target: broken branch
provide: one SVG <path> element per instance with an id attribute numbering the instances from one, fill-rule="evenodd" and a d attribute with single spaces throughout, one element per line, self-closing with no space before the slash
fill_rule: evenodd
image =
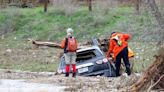
<path id="1" fill-rule="evenodd" d="M 164 74 L 157 80 L 159 81 L 157 81 L 152 85 L 150 86 L 147 92 L 150 92 L 152 88 L 156 86 L 164 76 Z"/>

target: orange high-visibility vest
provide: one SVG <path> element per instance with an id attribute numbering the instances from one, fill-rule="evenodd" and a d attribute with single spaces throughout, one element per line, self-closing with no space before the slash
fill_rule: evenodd
<path id="1" fill-rule="evenodd" d="M 107 57 L 110 57 L 110 55 L 112 52 L 114 56 L 114 60 L 118 54 L 126 47 L 128 46 L 127 40 L 128 41 L 130 37 L 130 35 L 129 34 L 119 33 L 114 33 L 111 38 L 109 43 L 110 44 L 109 49 L 107 53 Z M 113 38 L 117 35 L 119 35 L 119 39 L 121 40 L 121 46 L 117 44 L 117 42 L 113 39 L 112 38 Z"/>
<path id="2" fill-rule="evenodd" d="M 135 56 L 135 55 L 131 48 L 129 46 L 128 49 L 128 57 L 130 58 Z"/>

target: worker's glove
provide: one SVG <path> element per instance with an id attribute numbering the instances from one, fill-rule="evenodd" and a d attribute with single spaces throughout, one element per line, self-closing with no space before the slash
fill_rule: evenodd
<path id="1" fill-rule="evenodd" d="M 113 61 L 114 63 L 114 57 L 111 53 L 109 58 L 108 59 L 107 57 L 108 61 Z"/>
<path id="2" fill-rule="evenodd" d="M 105 57 L 103 60 L 103 63 L 107 63 L 108 61 L 107 57 L 106 59 Z"/>
<path id="3" fill-rule="evenodd" d="M 113 57 L 109 57 L 108 60 L 109 62 L 113 62 Z"/>
<path id="4" fill-rule="evenodd" d="M 113 58 L 109 57 L 103 59 L 103 63 L 105 63 L 113 61 Z"/>

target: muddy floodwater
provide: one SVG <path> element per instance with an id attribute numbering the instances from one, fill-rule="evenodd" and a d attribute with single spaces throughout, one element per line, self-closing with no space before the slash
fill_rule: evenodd
<path id="1" fill-rule="evenodd" d="M 24 80 L 16 80 L 4 79 L 0 79 L 0 92 L 63 92 L 64 88 L 64 87 L 57 86 L 52 84 L 47 84 L 35 83 L 31 83 L 27 82 Z"/>

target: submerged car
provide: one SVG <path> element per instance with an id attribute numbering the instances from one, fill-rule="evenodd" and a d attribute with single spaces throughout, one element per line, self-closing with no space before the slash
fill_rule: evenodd
<path id="1" fill-rule="evenodd" d="M 78 49 L 77 52 L 77 56 L 76 63 L 77 75 L 84 76 L 97 76 L 97 75 L 109 77 L 114 77 L 115 75 L 115 71 L 113 66 L 112 68 L 112 65 L 108 62 L 104 63 L 103 61 L 105 57 L 103 53 L 97 45 L 94 45 L 89 47 Z M 58 73 L 65 73 L 65 68 L 66 64 L 65 62 L 64 55 L 62 55 L 62 57 L 60 59 L 60 63 L 58 69 Z M 71 67 L 71 71 L 72 73 L 72 69 Z"/>

